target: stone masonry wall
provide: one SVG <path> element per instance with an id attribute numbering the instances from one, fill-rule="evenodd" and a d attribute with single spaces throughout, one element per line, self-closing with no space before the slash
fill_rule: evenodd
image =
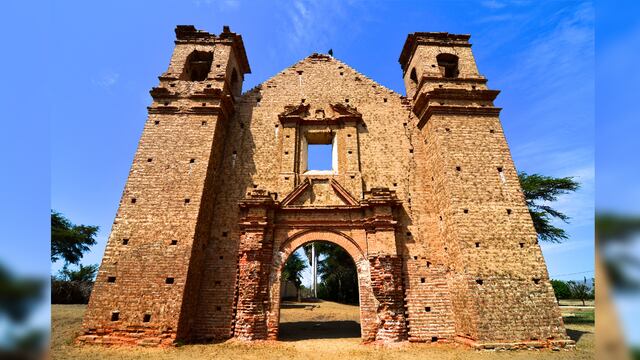
<path id="1" fill-rule="evenodd" d="M 160 85 L 150 92 L 154 99 L 132 166 L 83 325 L 80 342 L 115 344 L 168 345 L 177 341 L 210 341 L 235 337 L 246 340 L 278 339 L 281 267 L 294 250 L 308 241 L 328 241 L 345 248 L 358 266 L 362 341 L 460 341 L 478 347 L 570 346 L 508 148 L 493 101 L 499 92 L 487 89 L 486 80 L 478 71 L 467 36 L 442 33 L 409 34 L 400 58 L 407 98 L 382 86 L 329 55 L 313 54 L 241 95 L 243 76 L 250 71 L 241 37 L 225 27 L 219 36 L 184 26 L 176 28 L 176 46 L 167 71 L 160 78 Z M 332 170 L 307 169 L 307 143 L 333 143 Z M 204 78 L 191 79 L 204 70 Z"/>

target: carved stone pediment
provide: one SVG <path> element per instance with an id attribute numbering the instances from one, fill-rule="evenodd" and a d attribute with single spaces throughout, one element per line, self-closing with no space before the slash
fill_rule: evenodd
<path id="1" fill-rule="evenodd" d="M 291 105 L 285 106 L 285 111 L 278 115 L 280 119 L 295 118 L 307 118 L 309 115 L 310 104 L 299 104 L 297 105 Z"/>
<path id="2" fill-rule="evenodd" d="M 334 114 L 334 117 L 340 117 L 344 116 L 351 117 L 362 117 L 362 114 L 357 111 L 357 109 L 347 104 L 336 103 L 334 104 L 330 104 L 330 106 Z"/>
<path id="3" fill-rule="evenodd" d="M 320 122 L 331 124 L 343 123 L 349 121 L 362 121 L 362 114 L 358 112 L 356 108 L 347 104 L 337 103 L 327 105 L 328 109 L 321 107 L 313 107 L 309 104 L 302 104 L 285 106 L 285 111 L 277 115 L 282 123 L 316 124 Z"/>

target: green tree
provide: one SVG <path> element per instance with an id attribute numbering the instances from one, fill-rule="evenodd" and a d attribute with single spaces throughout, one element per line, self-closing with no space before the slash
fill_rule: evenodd
<path id="1" fill-rule="evenodd" d="M 596 234 L 598 246 L 605 250 L 615 245 L 630 246 L 633 241 L 638 241 L 636 236 L 640 231 L 640 217 L 609 213 L 598 213 L 595 218 L 596 228 Z M 634 275 L 640 268 L 640 258 L 632 252 L 624 251 L 611 252 L 609 251 L 602 251 L 604 258 L 607 276 L 616 291 L 635 292 L 640 290 L 640 280 Z"/>
<path id="2" fill-rule="evenodd" d="M 290 256 L 285 264 L 282 274 L 283 279 L 292 282 L 296 288 L 296 296 L 300 302 L 300 288 L 302 284 L 302 271 L 307 267 L 300 255 L 296 252 L 293 252 Z"/>
<path id="3" fill-rule="evenodd" d="M 93 282 L 97 273 L 98 269 L 98 265 L 94 264 L 85 266 L 80 264 L 77 270 L 73 270 L 68 268 L 64 268 L 60 270 L 58 278 L 63 281 L 89 282 Z"/>
<path id="4" fill-rule="evenodd" d="M 567 282 L 560 280 L 553 280 L 552 278 L 551 283 L 557 300 L 563 299 L 567 299 L 571 298 L 571 291 L 567 283 Z"/>
<path id="5" fill-rule="evenodd" d="M 44 281 L 34 278 L 20 278 L 11 273 L 7 268 L 0 264 L 0 324 L 4 324 L 0 330 L 0 358 L 27 358 L 31 359 L 40 358 L 46 342 L 46 330 L 38 328 L 28 328 L 26 333 L 15 333 L 16 325 L 22 325 L 30 317 L 37 306 L 43 299 L 45 292 Z"/>
<path id="6" fill-rule="evenodd" d="M 571 292 L 571 296 L 576 299 L 582 300 L 582 305 L 585 306 L 585 300 L 589 298 L 591 293 L 591 287 L 588 285 L 586 277 L 585 277 L 583 282 L 577 281 L 570 281 L 567 283 Z"/>
<path id="7" fill-rule="evenodd" d="M 55 210 L 51 210 L 51 261 L 55 262 L 62 259 L 65 263 L 65 267 L 69 264 L 77 264 L 80 260 L 85 252 L 89 250 L 90 246 L 95 245 L 96 241 L 95 236 L 99 230 L 99 226 L 74 225 L 71 221 Z"/>
<path id="8" fill-rule="evenodd" d="M 560 242 L 567 239 L 567 234 L 563 229 L 553 226 L 552 223 L 553 218 L 557 218 L 567 223 L 569 219 L 568 216 L 552 208 L 548 203 L 555 201 L 559 195 L 566 194 L 577 190 L 581 186 L 572 177 L 556 178 L 535 174 L 530 175 L 525 172 L 520 172 L 518 175 L 525 197 L 538 237 L 541 241 Z"/>
<path id="9" fill-rule="evenodd" d="M 319 297 L 325 299 L 350 304 L 356 304 L 359 302 L 358 295 L 358 287 L 357 270 L 354 262 L 350 255 L 342 248 L 336 245 L 324 242 L 320 247 L 323 257 L 318 263 L 318 270 L 321 280 L 319 287 Z"/>

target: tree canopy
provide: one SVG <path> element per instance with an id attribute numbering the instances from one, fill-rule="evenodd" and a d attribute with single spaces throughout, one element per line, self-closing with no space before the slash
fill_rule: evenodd
<path id="1" fill-rule="evenodd" d="M 296 287 L 298 290 L 302 284 L 302 271 L 307 267 L 300 255 L 296 252 L 293 252 L 289 257 L 286 263 L 282 272 L 282 278 L 285 280 L 291 281 Z"/>
<path id="2" fill-rule="evenodd" d="M 525 197 L 538 237 L 541 241 L 556 242 L 560 242 L 568 238 L 566 232 L 562 229 L 552 225 L 553 218 L 559 219 L 567 223 L 570 217 L 552 208 L 548 203 L 556 201 L 559 195 L 570 193 L 579 189 L 580 184 L 571 177 L 556 178 L 537 174 L 529 174 L 521 171 L 518 175 Z"/>
<path id="3" fill-rule="evenodd" d="M 68 264 L 78 264 L 84 253 L 89 250 L 90 246 L 95 245 L 96 241 L 95 237 L 99 229 L 98 226 L 75 225 L 71 221 L 55 210 L 51 210 L 51 261 L 55 262 L 62 259 L 65 263 L 65 267 Z"/>

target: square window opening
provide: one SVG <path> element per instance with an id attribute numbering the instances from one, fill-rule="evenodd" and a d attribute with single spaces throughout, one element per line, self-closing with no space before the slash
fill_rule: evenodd
<path id="1" fill-rule="evenodd" d="M 307 171 L 336 171 L 337 167 L 337 148 L 335 143 L 336 137 L 330 133 L 312 133 L 307 135 Z"/>

